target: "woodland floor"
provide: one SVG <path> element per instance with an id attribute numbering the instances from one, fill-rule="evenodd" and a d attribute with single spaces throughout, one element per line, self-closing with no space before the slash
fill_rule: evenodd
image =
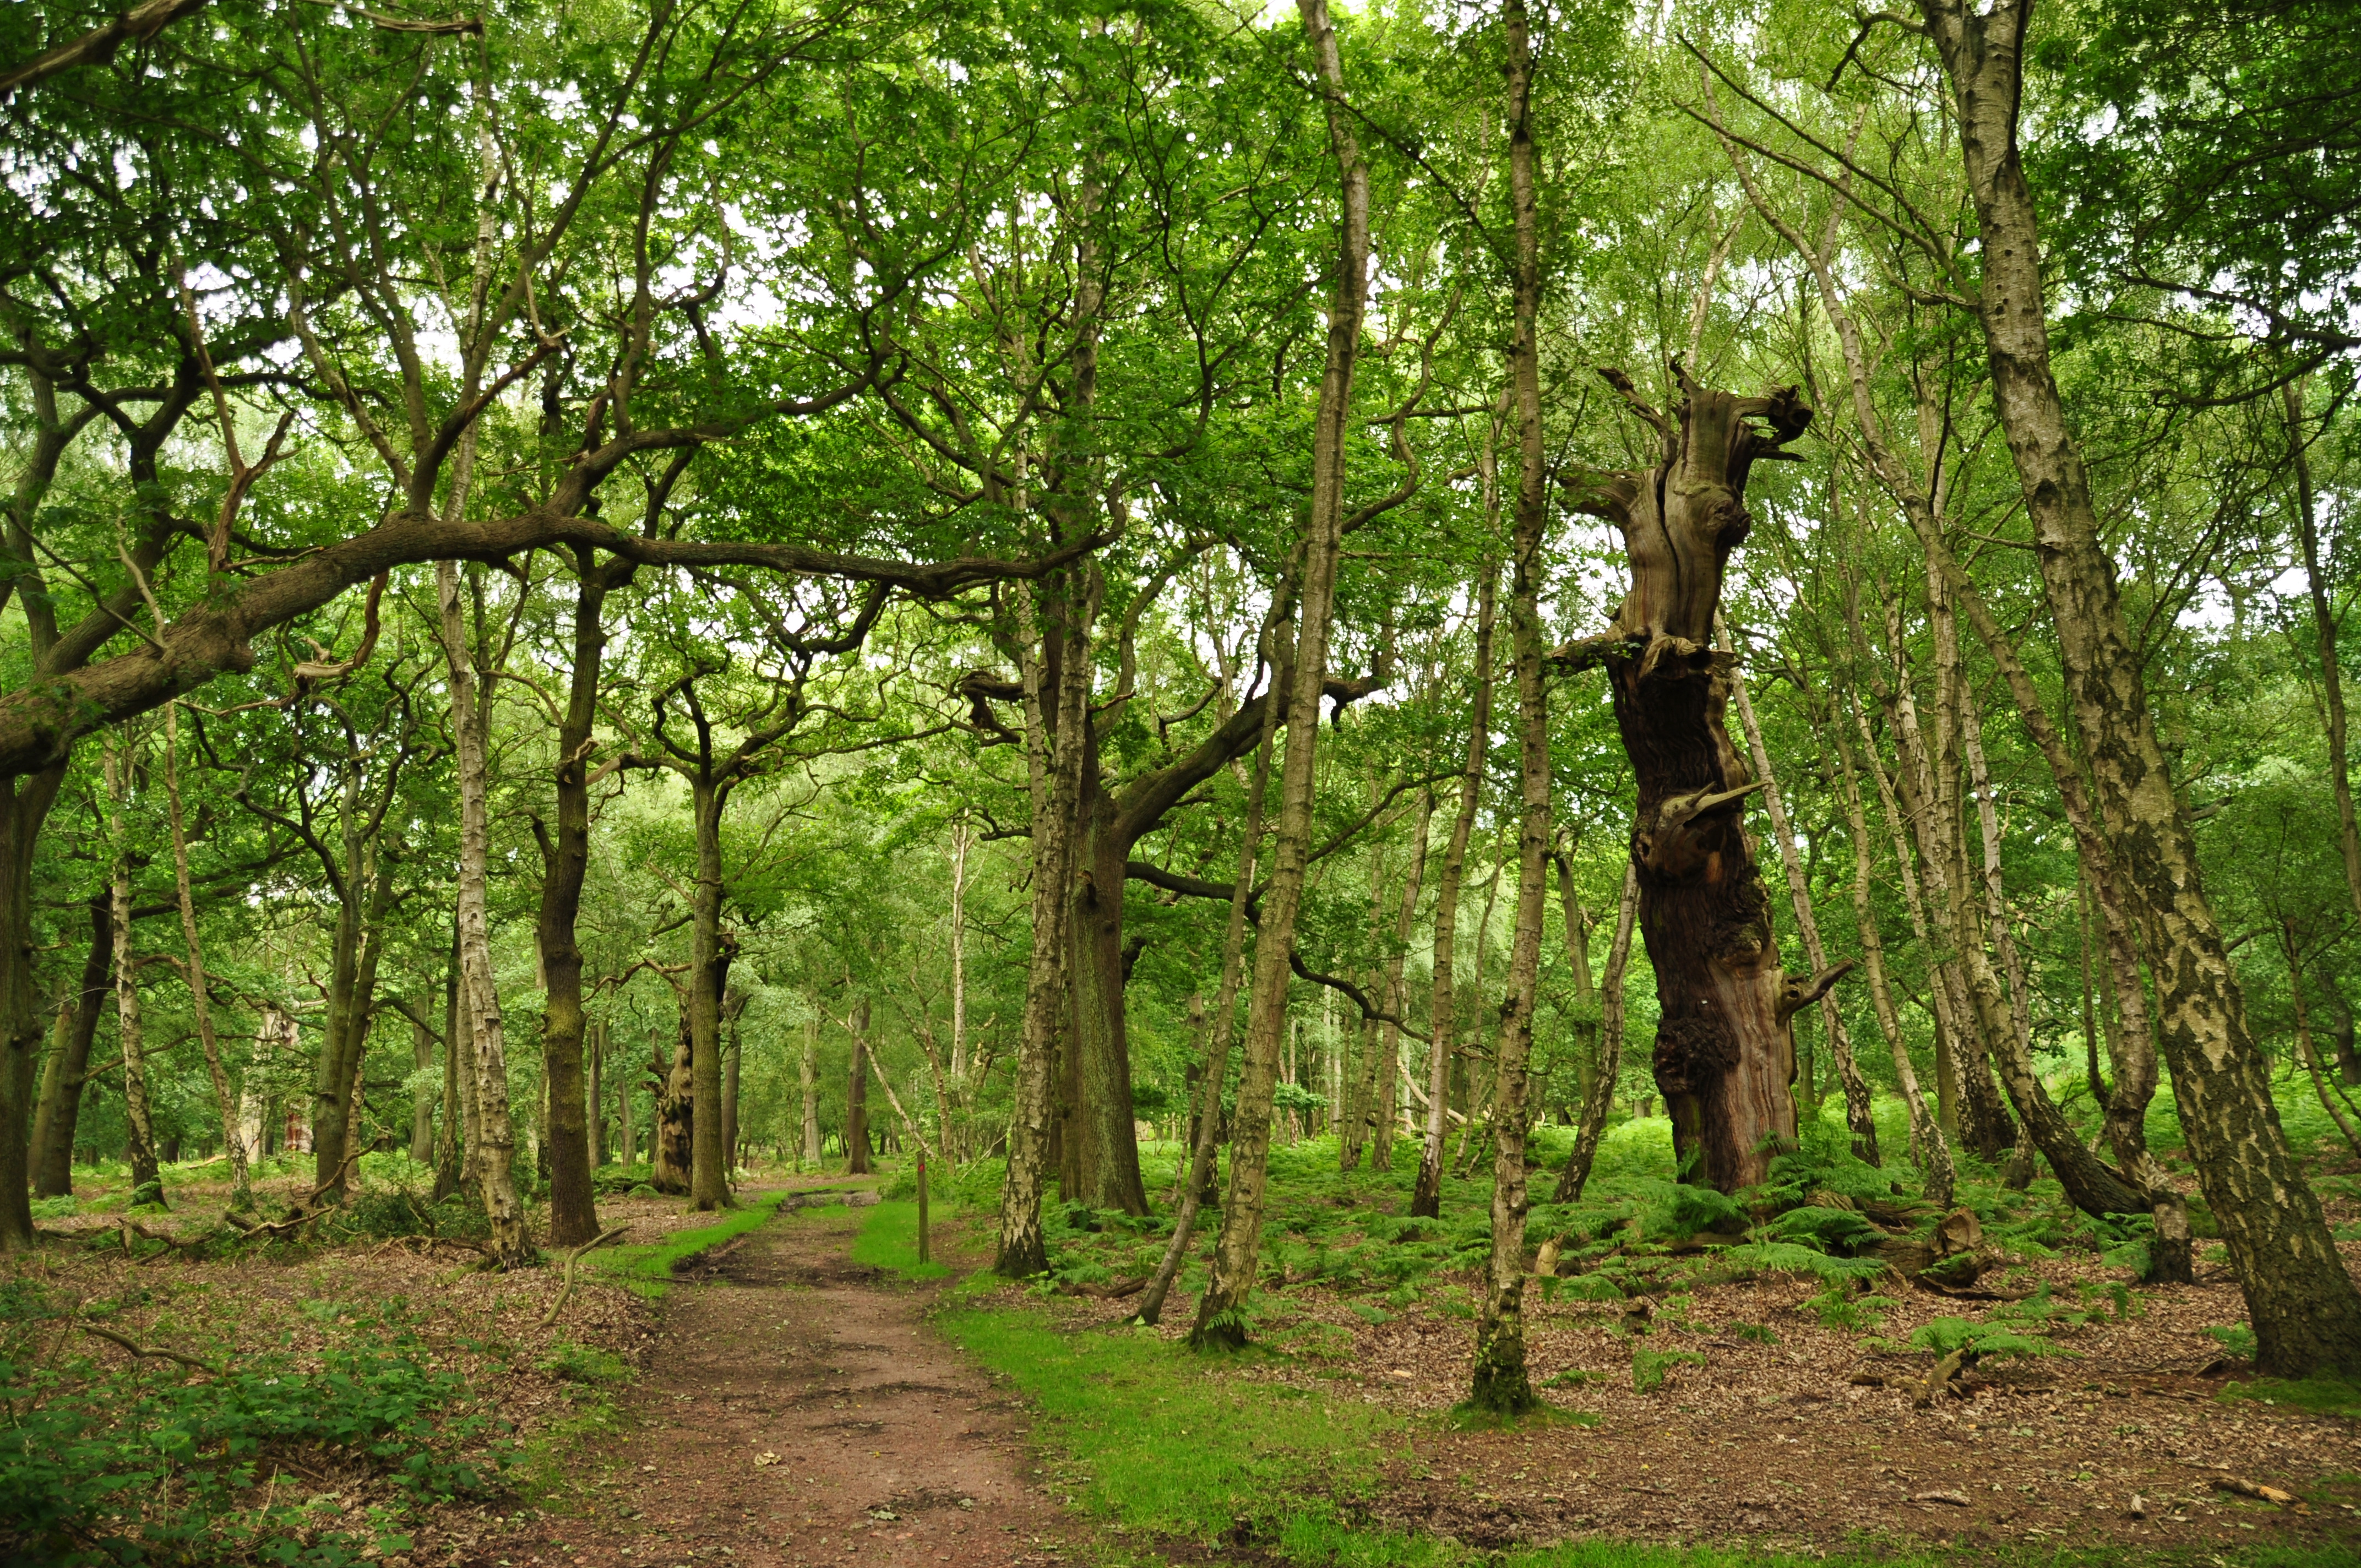
<path id="1" fill-rule="evenodd" d="M 1285 1517 L 1290 1496 L 1315 1500 L 1357 1529 L 1496 1552 L 1605 1541 L 1722 1547 L 1739 1555 L 1961 1552 L 1964 1561 L 2017 1561 L 2087 1552 L 2127 1561 L 2218 1562 L 2225 1549 L 2303 1548 L 2312 1563 L 2361 1559 L 2361 1420 L 2246 1396 L 2206 1328 L 2241 1321 L 2239 1294 L 2226 1279 L 2131 1292 L 2131 1312 L 2103 1311 L 2056 1337 L 2072 1354 L 1984 1365 L 1968 1398 L 1913 1408 L 1929 1354 L 1863 1348 L 1861 1330 L 1825 1326 L 1805 1305 L 1812 1285 L 1779 1277 L 1704 1285 L 1660 1302 L 1644 1337 L 1625 1334 L 1621 1306 L 1528 1298 L 1534 1379 L 1568 1420 L 1501 1431 L 1454 1430 L 1444 1414 L 1466 1387 L 1469 1279 L 1441 1273 L 1389 1312 L 1360 1293 L 1305 1283 L 1263 1292 L 1257 1353 L 1180 1374 L 1218 1380 L 1239 1421 L 1307 1397 L 1382 1424 L 1385 1457 L 1325 1474 L 1318 1456 L 1257 1508 Z M 1137 1407 L 1128 1431 L 1087 1438 L 1038 1413 L 1021 1367 L 987 1373 L 929 1324 L 951 1281 L 914 1282 L 851 1260 L 867 1210 L 783 1212 L 698 1258 L 653 1302 L 590 1270 L 549 1329 L 561 1271 L 487 1277 L 405 1242 L 317 1250 L 292 1261 L 132 1260 L 111 1249 L 43 1249 L 38 1268 L 72 1299 L 112 1304 L 117 1326 L 144 1343 L 302 1345 L 361 1310 L 412 1326 L 511 1427 L 522 1456 L 498 1500 L 444 1506 L 407 1526 L 414 1544 L 385 1562 L 494 1568 L 865 1563 L 972 1568 L 1070 1561 L 1278 1562 L 1266 1540 L 1126 1534 L 1120 1508 L 1069 1478 L 1116 1441 L 1154 1455 L 1192 1441 Z M 1123 1327 L 1131 1304 L 979 1288 L 961 1290 L 960 1306 L 1038 1324 L 1076 1347 L 1140 1348 L 1149 1332 Z M 357 1523 L 386 1494 L 363 1469 L 314 1461 L 274 1480 Z M 609 1198 L 600 1212 L 641 1245 L 712 1218 L 680 1214 L 676 1201 Z M 2064 1254 L 2029 1266 L 2070 1301 L 2125 1275 Z M 1927 1319 L 1979 1309 L 1898 1288 L 1881 1333 L 1897 1343 Z M 988 1213 L 940 1227 L 939 1249 L 962 1273 L 988 1257 Z M 1631 1389 L 1633 1345 L 1685 1355 L 1653 1394 Z M 2298 1493 L 2302 1512 L 2225 1495 L 2217 1484 L 2235 1477 Z M 157 1228 L 201 1223 L 204 1201 L 190 1192 Z M 97 1234 L 115 1223 L 92 1213 L 45 1228 Z"/>

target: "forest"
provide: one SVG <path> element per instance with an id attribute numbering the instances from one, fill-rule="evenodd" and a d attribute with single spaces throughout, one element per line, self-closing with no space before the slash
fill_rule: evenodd
<path id="1" fill-rule="evenodd" d="M 2361 44 L 2337 0 L 44 0 L 0 27 L 0 1563 L 1196 1563 L 1697 1568 L 1814 1562 L 2320 1565 L 2361 1552 L 2361 859 L 2345 675 L 2361 651 Z"/>

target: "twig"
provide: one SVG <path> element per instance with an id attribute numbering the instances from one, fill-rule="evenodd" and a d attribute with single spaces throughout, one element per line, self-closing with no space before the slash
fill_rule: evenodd
<path id="1" fill-rule="evenodd" d="M 214 1376 L 219 1376 L 219 1368 L 200 1359 L 163 1347 L 145 1347 L 120 1334 L 94 1325 L 79 1325 L 82 1332 L 104 1339 L 117 1345 L 136 1357 L 168 1359 Z"/>
<path id="2" fill-rule="evenodd" d="M 556 1299 L 536 1326 L 541 1329 L 547 1329 L 554 1323 L 574 1288 L 577 1265 L 586 1253 L 623 1235 L 629 1229 L 629 1225 L 619 1225 L 576 1247 L 569 1253 L 565 1266 L 564 1283 Z"/>

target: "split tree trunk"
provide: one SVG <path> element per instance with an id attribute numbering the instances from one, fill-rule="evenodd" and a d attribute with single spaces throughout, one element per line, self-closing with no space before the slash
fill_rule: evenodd
<path id="1" fill-rule="evenodd" d="M 1620 729 L 1639 785 L 1631 855 L 1640 884 L 1639 921 L 1657 978 L 1660 1020 L 1653 1066 L 1674 1124 L 1676 1155 L 1685 1177 L 1729 1192 L 1764 1180 L 1772 1154 L 1795 1138 L 1791 1014 L 1824 995 L 1833 973 L 1790 980 L 1781 971 L 1767 900 L 1742 820 L 1742 798 L 1756 788 L 1723 723 L 1731 662 L 1710 646 L 1727 558 L 1752 526 L 1742 499 L 1752 463 L 1800 435 L 1812 416 L 1791 388 L 1751 399 L 1701 387 L 1676 366 L 1684 400 L 1670 419 L 1642 402 L 1620 372 L 1609 378 L 1664 438 L 1664 460 L 1653 469 L 1578 477 L 1573 504 L 1622 529 L 1632 585 L 1607 635 L 1583 645 L 1587 657 L 1606 663 Z"/>
<path id="2" fill-rule="evenodd" d="M 1261 911 L 1223 1229 L 1190 1341 L 1198 1349 L 1236 1346 L 1245 1339 L 1240 1311 L 1251 1291 L 1258 1264 L 1272 1110 L 1280 1044 L 1284 1034 L 1297 922 L 1309 855 L 1320 718 L 1343 527 L 1346 453 L 1353 429 L 1352 389 L 1366 307 L 1370 248 L 1368 170 L 1355 136 L 1335 33 L 1325 0 L 1298 0 L 1340 181 L 1340 242 L 1313 436 L 1312 489 L 1305 527 L 1296 642 L 1286 690 L 1285 740 L 1270 882 Z"/>

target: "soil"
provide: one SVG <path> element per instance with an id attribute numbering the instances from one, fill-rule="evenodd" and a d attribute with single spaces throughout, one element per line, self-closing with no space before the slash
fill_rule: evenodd
<path id="1" fill-rule="evenodd" d="M 782 1568 L 851 1561 L 904 1568 L 1005 1568 L 1054 1561 L 1071 1535 L 1060 1509 L 1027 1481 L 1024 1431 L 1015 1405 L 924 1326 L 924 1313 L 939 1287 L 908 1284 L 847 1260 L 861 1213 L 775 1220 L 706 1261 L 664 1300 L 660 1337 L 625 1407 L 625 1434 L 577 1464 L 573 1495 L 523 1530 L 488 1536 L 460 1561 L 487 1567 L 567 1563 L 606 1568 L 659 1568 L 693 1562 Z"/>

